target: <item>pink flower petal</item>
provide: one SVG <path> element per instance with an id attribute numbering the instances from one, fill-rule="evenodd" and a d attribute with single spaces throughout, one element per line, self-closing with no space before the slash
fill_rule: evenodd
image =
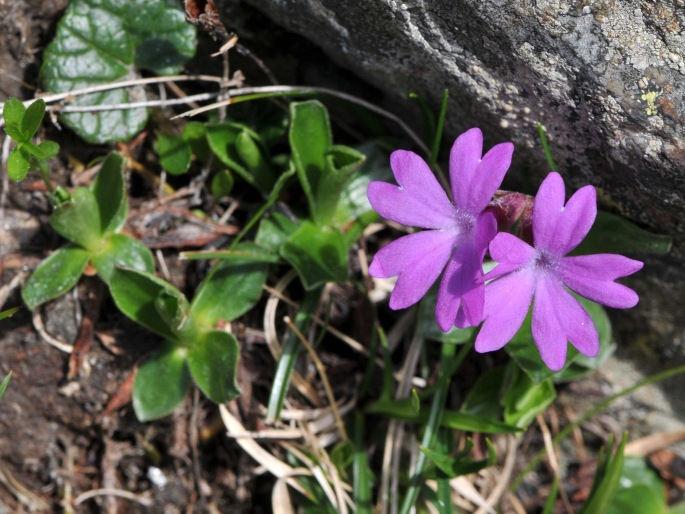
<path id="1" fill-rule="evenodd" d="M 478 165 L 476 171 L 470 181 L 468 200 L 465 204 L 455 202 L 456 207 L 465 211 L 473 215 L 479 215 L 487 206 L 500 186 L 505 175 L 511 163 L 514 147 L 512 143 L 501 143 L 490 149 Z"/>
<path id="2" fill-rule="evenodd" d="M 591 186 L 585 186 L 577 191 L 569 200 L 566 204 L 558 221 L 554 238 L 547 243 L 547 249 L 561 255 L 565 255 L 574 249 L 585 237 L 594 223 L 597 212 L 595 187 Z"/>
<path id="3" fill-rule="evenodd" d="M 527 314 L 533 294 L 535 283 L 535 276 L 530 270 L 525 269 L 502 277 L 487 284 L 485 290 L 484 322 L 476 339 L 475 346 L 476 351 L 483 353 L 500 349 L 511 340 L 521 326 Z"/>
<path id="4" fill-rule="evenodd" d="M 489 247 L 491 258 L 499 264 L 485 276 L 485 281 L 490 280 L 524 267 L 536 257 L 536 250 L 525 242 L 509 233 L 501 232 L 494 237 Z"/>
<path id="5" fill-rule="evenodd" d="M 452 252 L 455 241 L 453 235 L 440 231 L 424 231 L 405 236 L 383 247 L 375 256 L 369 270 L 370 275 L 377 278 L 385 278 L 399 276 L 389 302 L 391 309 L 401 309 L 412 305 L 422 298 L 441 273 Z"/>
<path id="6" fill-rule="evenodd" d="M 581 353 L 589 357 L 596 357 L 600 349 L 599 336 L 593 321 L 591 317 L 580 303 L 565 289 L 560 284 L 556 284 L 554 294 L 557 300 L 556 304 L 557 308 L 556 313 L 558 321 L 571 344 Z"/>
<path id="7" fill-rule="evenodd" d="M 391 155 L 391 166 L 399 187 L 388 183 L 376 181 L 370 183 L 367 192 L 368 199 L 375 210 L 385 218 L 406 225 L 432 229 L 448 228 L 455 226 L 459 217 L 457 212 L 428 166 L 423 159 L 413 152 L 398 150 Z"/>
<path id="8" fill-rule="evenodd" d="M 560 276 L 565 285 L 580 295 L 598 303 L 615 308 L 629 308 L 635 306 L 639 299 L 637 293 L 628 287 L 614 282 L 618 278 L 624 277 L 636 272 L 642 268 L 643 263 L 620 255 L 612 254 L 596 254 L 562 258 Z"/>
<path id="9" fill-rule="evenodd" d="M 541 357 L 546 366 L 553 371 L 558 371 L 564 367 L 567 351 L 567 337 L 561 325 L 557 315 L 559 308 L 557 295 L 561 286 L 557 284 L 558 288 L 554 288 L 554 280 L 542 274 L 537 281 L 533 303 L 532 316 L 532 335 Z"/>
<path id="10" fill-rule="evenodd" d="M 473 233 L 460 238 L 456 250 L 449 262 L 439 288 L 436 310 L 436 319 L 441 329 L 446 332 L 454 325 L 460 306 L 464 317 L 461 328 L 478 325 L 483 319 L 484 297 L 483 274 L 482 268 L 483 260 L 488 244 L 496 234 L 497 228 L 496 220 L 493 214 L 488 212 L 483 214 L 478 220 Z"/>
<path id="11" fill-rule="evenodd" d="M 557 227 L 564 208 L 565 194 L 565 190 L 562 177 L 557 172 L 550 172 L 542 183 L 535 198 L 533 209 L 533 230 L 535 247 L 540 250 L 544 250 L 549 248 L 554 245 L 554 241 L 557 234 Z"/>
<path id="12" fill-rule="evenodd" d="M 472 194 L 471 183 L 482 157 L 482 132 L 477 128 L 472 128 L 459 136 L 456 140 L 451 149 L 449 166 L 450 170 L 450 179 L 454 201 L 455 205 L 462 209 L 469 205 L 470 199 Z"/>

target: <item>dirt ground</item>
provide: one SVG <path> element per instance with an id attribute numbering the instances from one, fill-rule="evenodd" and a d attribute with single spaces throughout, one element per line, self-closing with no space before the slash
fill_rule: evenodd
<path id="1" fill-rule="evenodd" d="M 194 390 L 173 415 L 153 423 L 138 423 L 128 402 L 135 367 L 160 340 L 120 315 L 97 277 L 85 277 L 76 290 L 31 313 L 25 308 L 2 324 L 0 335 L 0 377 L 13 370 L 12 382 L 0 404 L 0 514 L 29 512 L 130 513 L 270 512 L 272 482 L 225 432 L 215 406 Z M 61 243 L 48 224 L 50 210 L 39 181 L 30 179 L 20 184 L 3 183 L 0 220 L 0 299 L 4 309 L 20 304 L 19 287 L 32 268 Z M 19 2 L 0 0 L 0 98 L 33 96 L 42 49 L 49 40 L 67 0 Z M 184 291 L 192 291 L 202 276 L 204 264 L 186 264 L 175 259 L 178 249 L 192 247 L 208 238 L 218 244 L 226 236 L 220 229 L 191 216 L 189 204 L 155 208 L 150 187 L 142 182 L 135 186 L 128 229 L 143 235 L 168 265 L 172 283 Z M 584 428 L 588 446 L 597 448 L 608 435 L 629 427 L 635 436 L 682 427 L 679 413 L 657 389 L 649 396 L 623 402 Z M 245 319 L 234 329 L 242 335 L 242 387 L 251 393 L 238 407 L 246 423 L 256 424 L 249 396 L 265 402 L 274 363 L 266 357 L 259 319 Z M 610 372 L 564 389 L 561 402 L 577 412 L 618 389 Z M 72 135 L 49 128 L 51 138 L 59 142 L 65 153 L 82 162 L 106 150 L 89 148 Z M 355 387 L 347 377 L 361 370 L 351 356 L 323 352 L 340 387 Z M 341 290 L 339 322 L 351 327 L 360 322 L 354 299 Z M 75 179 L 62 160 L 53 171 L 57 181 L 70 186 Z M 124 499 L 105 494 L 88 497 L 88 491 L 103 490 L 128 491 L 132 496 Z M 541 445 L 540 436 L 533 432 L 525 439 L 531 453 Z M 540 494 L 534 488 L 546 478 L 537 476 L 523 489 L 533 497 Z M 571 447 L 569 453 L 577 478 L 584 467 Z M 568 413 L 559 407 L 559 421 Z M 589 487 L 586 478 L 577 488 Z M 620 359 L 611 369 L 622 369 Z"/>

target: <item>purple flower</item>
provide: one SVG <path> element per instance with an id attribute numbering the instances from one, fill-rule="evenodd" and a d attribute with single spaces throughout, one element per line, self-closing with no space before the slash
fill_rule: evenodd
<path id="1" fill-rule="evenodd" d="M 394 290 L 390 298 L 390 307 L 394 309 L 405 308 L 419 301 L 446 267 L 438 294 L 436 318 L 441 329 L 446 332 L 455 324 L 461 327 L 479 324 L 483 318 L 484 290 L 482 263 L 488 244 L 496 234 L 497 228 L 494 214 L 484 211 L 498 188 L 511 162 L 513 146 L 510 142 L 494 146 L 482 159 L 482 132 L 474 127 L 457 138 L 450 152 L 450 178 L 454 203 L 450 201 L 428 166 L 416 153 L 400 150 L 391 154 L 391 167 L 399 186 L 376 181 L 369 184 L 368 197 L 373 208 L 382 216 L 398 223 L 428 229 L 402 237 L 382 248 L 376 255 L 369 269 L 369 275 L 378 278 L 398 277 Z"/>
<path id="2" fill-rule="evenodd" d="M 567 289 L 593 301 L 614 308 L 630 308 L 637 304 L 638 296 L 632 289 L 614 282 L 617 278 L 628 276 L 642 268 L 643 263 L 620 255 L 600 254 L 566 257 L 586 236 L 596 217 L 596 193 L 594 187 L 586 186 L 577 191 L 564 206 L 565 190 L 562 176 L 552 171 L 543 182 L 535 198 L 533 209 L 533 226 L 534 248 L 509 233 L 499 233 L 490 244 L 490 254 L 499 265 L 485 276 L 485 280 L 494 279 L 487 284 L 484 311 L 485 321 L 475 342 L 476 351 L 483 352 L 498 350 L 509 342 L 521 326 L 532 302 L 532 334 L 543 361 L 552 370 L 560 370 L 565 364 L 568 340 L 583 354 L 590 357 L 596 356 L 599 350 L 598 334 L 589 315 Z"/>

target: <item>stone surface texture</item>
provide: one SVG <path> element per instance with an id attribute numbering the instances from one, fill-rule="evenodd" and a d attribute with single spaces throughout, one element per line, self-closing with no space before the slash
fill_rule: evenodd
<path id="1" fill-rule="evenodd" d="M 548 170 L 536 131 L 537 120 L 548 130 L 552 152 L 571 189 L 589 183 L 596 185 L 602 205 L 656 231 L 674 236 L 674 247 L 669 257 L 650 260 L 648 270 L 631 283 L 642 294 L 639 316 L 668 348 L 685 348 L 685 96 L 685 0 L 400 0 L 225 0 L 232 10 L 248 3 L 286 29 L 306 37 L 324 50 L 330 59 L 389 94 L 406 106 L 408 92 L 417 92 L 437 107 L 445 87 L 451 92 L 446 129 L 451 137 L 473 126 L 480 126 L 486 135 L 486 146 L 505 140 L 514 141 L 517 149 L 512 169 L 515 184 L 528 183 L 533 192 Z"/>

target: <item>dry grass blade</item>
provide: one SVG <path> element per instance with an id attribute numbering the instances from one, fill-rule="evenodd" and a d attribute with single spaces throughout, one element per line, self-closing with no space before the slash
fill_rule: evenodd
<path id="1" fill-rule="evenodd" d="M 50 505 L 42 498 L 34 493 L 22 484 L 12 473 L 2 460 L 0 460 L 0 481 L 18 501 L 22 505 L 32 512 L 46 512 L 50 509 Z"/>
<path id="2" fill-rule="evenodd" d="M 481 509 L 478 512 L 482 510 L 488 514 L 496 514 L 496 513 L 492 506 L 488 504 L 487 500 L 475 487 L 472 482 L 468 480 L 465 476 L 460 476 L 450 480 L 450 485 L 455 492 L 461 497 L 464 498 Z"/>
<path id="3" fill-rule="evenodd" d="M 392 420 L 389 425 L 384 451 L 379 498 L 379 510 L 384 514 L 389 510 L 393 514 L 397 513 L 399 494 L 399 473 L 402 445 L 404 438 L 404 423 Z M 412 340 L 400 373 L 400 380 L 395 395 L 396 399 L 408 398 L 411 390 L 412 381 L 419 358 L 421 345 L 424 339 L 416 335 Z"/>
<path id="4" fill-rule="evenodd" d="M 479 508 L 475 514 L 486 514 L 484 513 L 495 514 L 493 508 L 500 500 L 507 489 L 513 472 L 517 451 L 517 441 L 512 435 L 506 435 L 507 445 L 507 452 L 503 468 L 498 478 L 496 486 L 487 498 L 487 504 Z"/>
<path id="5" fill-rule="evenodd" d="M 295 514 L 295 511 L 293 507 L 287 486 L 287 481 L 283 478 L 278 478 L 272 491 L 272 512 L 275 514 Z"/>
<path id="6" fill-rule="evenodd" d="M 299 460 L 304 463 L 320 485 L 324 493 L 327 497 L 330 503 L 338 509 L 338 512 L 345 513 L 347 512 L 345 496 L 341 490 L 334 490 L 325 473 L 323 468 L 294 446 L 284 442 L 282 445 L 287 451 L 291 453 Z M 334 468 L 329 459 L 325 459 L 330 464 L 331 468 Z M 330 474 L 331 469 L 325 470 Z M 320 456 L 324 453 L 321 451 Z"/>
<path id="7" fill-rule="evenodd" d="M 312 347 L 304 336 L 297 328 L 289 317 L 285 316 L 284 320 L 290 329 L 294 332 L 308 352 L 313 361 L 321 379 L 333 413 L 335 417 L 340 435 L 345 441 L 349 439 L 342 417 L 337 407 L 337 403 L 335 399 L 334 394 L 329 382 L 325 367 Z"/>
<path id="8" fill-rule="evenodd" d="M 279 302 L 283 297 L 283 293 L 292 280 L 297 277 L 297 272 L 293 268 L 282 277 L 273 288 L 266 287 L 264 288 L 272 294 L 267 301 L 265 308 L 263 322 L 265 339 L 269 350 L 275 361 L 279 361 L 281 357 L 282 351 L 276 328 L 276 315 Z M 323 403 L 316 389 L 295 370 L 293 370 L 291 378 L 292 385 L 306 398 L 314 405 L 318 406 Z"/>
<path id="9" fill-rule="evenodd" d="M 73 345 L 67 344 L 52 336 L 47 332 L 43 323 L 39 310 L 35 310 L 32 315 L 32 319 L 34 327 L 42 339 L 49 344 L 62 351 L 70 354 L 73 350 Z"/>
<path id="10" fill-rule="evenodd" d="M 296 481 L 289 478 L 299 474 L 303 474 L 301 470 L 293 468 L 265 450 L 252 439 L 246 438 L 239 438 L 235 440 L 241 448 L 272 474 L 278 478 L 282 478 L 287 479 L 288 484 L 298 491 L 308 497 L 308 494 Z M 248 432 L 236 417 L 230 413 L 226 406 L 222 404 L 219 406 L 221 418 L 229 434 L 240 433 Z"/>
<path id="11" fill-rule="evenodd" d="M 85 492 L 78 496 L 74 501 L 74 505 L 79 505 L 89 499 L 101 496 L 113 496 L 133 501 L 147 507 L 152 507 L 154 503 L 152 499 L 140 496 L 125 490 L 115 489 L 108 489 L 104 488 L 102 489 L 97 489 Z"/>
<path id="12" fill-rule="evenodd" d="M 685 440 L 685 430 L 679 430 L 681 431 L 663 432 L 646 436 L 631 442 L 626 445 L 624 455 L 631 456 L 643 457 L 658 450 L 662 449 L 672 444 Z"/>
<path id="13" fill-rule="evenodd" d="M 550 466 L 558 484 L 562 484 L 562 478 L 551 434 L 541 414 L 535 416 L 540 427 Z M 563 487 L 559 487 L 559 492 L 567 512 L 572 513 L 574 512 L 566 492 Z"/>

